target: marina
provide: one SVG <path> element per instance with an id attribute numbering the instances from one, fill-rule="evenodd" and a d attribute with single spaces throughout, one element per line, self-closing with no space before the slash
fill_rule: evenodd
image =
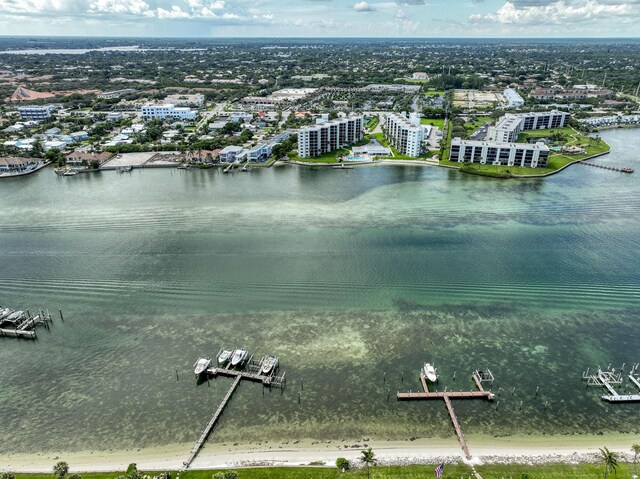
<path id="1" fill-rule="evenodd" d="M 216 357 L 217 366 L 212 366 L 212 361 L 210 357 L 200 357 L 194 365 L 194 372 L 199 380 L 206 376 L 206 380 L 220 376 L 233 378 L 234 380 L 232 384 L 191 450 L 187 459 L 183 464 L 182 470 L 186 471 L 192 463 L 208 438 L 240 383 L 243 379 L 261 383 L 263 386 L 284 389 L 286 385 L 286 373 L 278 374 L 279 357 L 270 355 L 265 356 L 258 360 L 253 358 L 246 349 L 241 348 L 233 350 L 220 349 Z"/>
<path id="2" fill-rule="evenodd" d="M 598 367 L 595 373 L 590 373 L 589 368 L 583 372 L 582 381 L 586 381 L 586 387 L 600 387 L 606 389 L 609 394 L 603 394 L 600 399 L 612 403 L 617 403 L 640 402 L 640 372 L 637 371 L 640 367 L 640 363 L 635 363 L 627 376 L 629 383 L 625 383 L 623 374 L 624 368 L 624 363 L 618 372 L 610 365 L 605 369 Z M 630 393 L 627 392 L 630 385 L 638 390 L 638 392 Z M 614 386 L 623 387 L 625 392 L 621 394 Z"/>
<path id="3" fill-rule="evenodd" d="M 478 369 L 472 373 L 472 377 L 479 391 L 446 391 L 430 391 L 428 382 L 435 383 L 438 379 L 435 368 L 429 363 L 426 363 L 420 373 L 420 379 L 424 392 L 397 392 L 397 400 L 441 399 L 444 400 L 448 412 L 465 457 L 469 461 L 471 457 L 466 440 L 451 401 L 453 399 L 485 399 L 492 402 L 496 395 L 490 390 L 485 390 L 483 383 L 487 382 L 493 385 L 494 377 L 490 370 L 483 371 Z"/>
<path id="4" fill-rule="evenodd" d="M 0 306 L 0 337 L 10 337 L 35 340 L 37 337 L 36 326 L 41 325 L 49 329 L 53 321 L 51 314 L 48 312 L 40 311 L 33 317 L 29 311 L 18 311 L 5 307 Z M 60 315 L 62 319 L 61 311 Z"/>

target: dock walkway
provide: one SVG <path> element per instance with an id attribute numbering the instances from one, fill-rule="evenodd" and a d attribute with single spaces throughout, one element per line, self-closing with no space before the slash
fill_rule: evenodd
<path id="1" fill-rule="evenodd" d="M 443 399 L 445 403 L 457 436 L 460 443 L 466 459 L 472 459 L 463 433 L 451 401 L 453 399 L 485 399 L 491 401 L 496 397 L 491 391 L 485 390 L 482 384 L 483 381 L 493 381 L 493 376 L 489 370 L 486 377 L 481 377 L 482 372 L 474 371 L 472 377 L 479 391 L 462 391 L 458 392 L 452 391 L 429 391 L 428 384 L 425 375 L 421 371 L 420 378 L 424 392 L 397 392 L 397 400 L 439 399 Z"/>
<path id="2" fill-rule="evenodd" d="M 190 452 L 188 459 L 183 464 L 183 470 L 186 470 L 191 464 L 204 444 L 209 435 L 222 414 L 222 413 L 242 379 L 242 376 L 237 375 L 236 378 L 229 389 L 219 406 L 207 424 L 198 440 Z"/>
<path id="3" fill-rule="evenodd" d="M 587 387 L 592 386 L 605 388 L 609 394 L 602 394 L 601 399 L 608 402 L 613 403 L 640 402 L 640 392 L 632 394 L 620 394 L 612 385 L 621 385 L 623 381 L 622 373 L 618 373 L 614 370 L 598 368 L 595 374 L 590 374 L 588 369 L 583 375 L 582 380 L 587 382 Z M 635 369 L 627 376 L 633 385 L 640 390 L 640 382 L 634 373 Z"/>

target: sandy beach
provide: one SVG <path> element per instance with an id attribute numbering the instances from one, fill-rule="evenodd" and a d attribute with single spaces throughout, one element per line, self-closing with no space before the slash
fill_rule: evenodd
<path id="1" fill-rule="evenodd" d="M 452 439 L 420 439 L 394 442 L 373 440 L 348 442 L 332 441 L 305 441 L 253 444 L 209 444 L 204 447 L 190 469 L 203 469 L 269 466 L 333 465 L 337 457 L 345 457 L 356 461 L 365 445 L 373 448 L 381 465 L 430 464 L 438 462 L 458 462 L 464 460 L 458 441 Z M 601 436 L 565 436 L 531 437 L 526 436 L 497 438 L 482 436 L 468 436 L 473 463 L 509 463 L 592 462 L 599 447 L 605 446 L 631 461 L 630 444 L 640 442 L 639 435 L 620 434 Z M 180 468 L 192 444 L 173 444 L 161 447 L 124 451 L 83 451 L 68 453 L 17 454 L 0 456 L 0 470 L 10 470 L 16 472 L 50 472 L 54 463 L 60 460 L 68 461 L 73 472 L 105 472 L 125 470 L 129 463 L 135 462 L 140 469 L 147 471 L 175 470 Z"/>

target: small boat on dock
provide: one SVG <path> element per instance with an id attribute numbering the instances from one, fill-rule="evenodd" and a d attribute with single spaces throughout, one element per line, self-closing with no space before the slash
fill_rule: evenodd
<path id="1" fill-rule="evenodd" d="M 73 170 L 67 170 L 61 175 L 64 176 L 74 176 L 78 174 L 78 172 Z"/>
<path id="2" fill-rule="evenodd" d="M 274 356 L 267 356 L 264 360 L 262 364 L 261 371 L 261 373 L 267 375 L 274 371 L 277 367 L 279 362 L 278 357 Z"/>
<path id="3" fill-rule="evenodd" d="M 125 165 L 127 166 L 122 166 L 117 169 L 117 170 L 119 173 L 130 172 L 133 170 L 133 166 L 131 165 Z"/>
<path id="4" fill-rule="evenodd" d="M 352 169 L 355 167 L 351 165 L 347 165 L 341 164 L 339 165 L 335 165 L 331 167 L 334 169 Z"/>
<path id="5" fill-rule="evenodd" d="M 245 362 L 248 355 L 248 351 L 246 349 L 242 348 L 234 351 L 233 355 L 231 359 L 231 366 L 236 366 L 241 365 Z"/>
<path id="6" fill-rule="evenodd" d="M 436 370 L 433 365 L 429 363 L 425 363 L 423 368 L 423 372 L 426 379 L 429 381 L 434 383 L 438 381 L 438 378 Z"/>
<path id="7" fill-rule="evenodd" d="M 198 359 L 194 365 L 194 372 L 196 376 L 200 376 L 202 374 L 210 367 L 211 363 L 212 362 L 210 357 L 202 357 Z"/>
<path id="8" fill-rule="evenodd" d="M 177 166 L 177 169 L 190 169 L 191 167 L 191 165 L 187 163 L 182 163 Z"/>
<path id="9" fill-rule="evenodd" d="M 222 350 L 218 355 L 217 359 L 220 366 L 224 366 L 230 359 L 234 351 L 230 350 Z"/>

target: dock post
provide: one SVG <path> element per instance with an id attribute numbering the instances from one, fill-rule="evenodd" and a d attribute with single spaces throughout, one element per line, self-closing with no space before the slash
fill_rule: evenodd
<path id="1" fill-rule="evenodd" d="M 539 387 L 540 386 L 536 387 L 535 397 L 539 396 L 538 395 L 539 389 Z"/>
<path id="2" fill-rule="evenodd" d="M 177 368 L 175 369 L 176 377 L 177 381 L 179 381 L 178 369 Z"/>
<path id="3" fill-rule="evenodd" d="M 383 383 L 386 383 L 386 372 L 383 372 Z"/>
<path id="4" fill-rule="evenodd" d="M 401 382 L 405 381 L 404 380 L 404 373 L 405 372 L 401 371 Z"/>
<path id="5" fill-rule="evenodd" d="M 298 392 L 298 404 L 302 403 L 301 402 L 301 394 L 302 393 Z"/>
<path id="6" fill-rule="evenodd" d="M 302 378 L 301 381 L 301 390 L 304 390 L 304 382 Z"/>
<path id="7" fill-rule="evenodd" d="M 456 371 L 454 371 L 453 376 L 453 380 L 457 379 L 456 378 Z"/>
<path id="8" fill-rule="evenodd" d="M 59 312 L 61 320 L 62 321 L 64 322 L 64 319 L 61 309 L 59 309 Z"/>

